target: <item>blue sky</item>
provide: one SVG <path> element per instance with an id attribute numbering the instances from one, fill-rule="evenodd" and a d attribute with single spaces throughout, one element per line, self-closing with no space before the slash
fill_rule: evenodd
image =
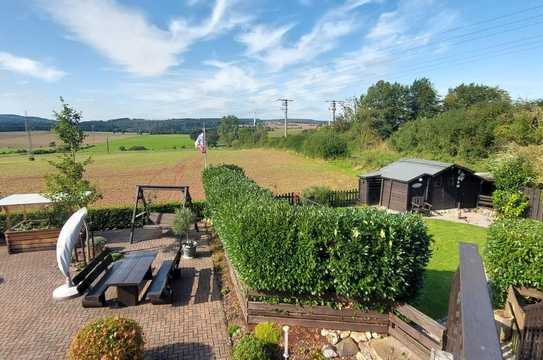
<path id="1" fill-rule="evenodd" d="M 206 117 L 232 114 L 249 118 L 254 111 L 259 118 L 281 117 L 280 103 L 273 101 L 280 97 L 295 99 L 290 105 L 290 117 L 326 119 L 330 116 L 325 101 L 332 99 L 344 100 L 364 92 L 370 84 L 380 79 L 406 83 L 423 76 L 429 77 L 441 93 L 462 82 L 475 82 L 502 86 L 515 98 L 543 98 L 543 72 L 541 58 L 543 54 L 543 1 L 437 0 L 216 0 L 133 0 L 5 0 L 0 3 L 0 112 L 51 117 L 60 96 L 82 111 L 86 120 L 122 117 L 168 118 L 173 117 Z"/>

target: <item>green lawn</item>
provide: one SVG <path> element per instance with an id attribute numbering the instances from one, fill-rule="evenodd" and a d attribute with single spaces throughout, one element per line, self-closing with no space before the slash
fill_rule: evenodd
<path id="1" fill-rule="evenodd" d="M 426 221 L 430 234 L 433 236 L 434 242 L 432 247 L 433 253 L 432 257 L 427 267 L 424 277 L 424 284 L 417 299 L 413 305 L 426 314 L 435 319 L 439 319 L 447 316 L 448 306 L 449 289 L 452 277 L 458 266 L 459 259 L 458 244 L 462 242 L 474 243 L 478 245 L 481 256 L 486 242 L 486 236 L 487 230 L 481 227 L 448 221 L 427 219 Z"/>
<path id="2" fill-rule="evenodd" d="M 144 134 L 146 135 L 137 135 L 125 138 L 117 139 L 109 141 L 110 152 L 114 152 L 119 151 L 120 146 L 127 148 L 140 145 L 145 147 L 150 150 L 169 150 L 182 149 L 184 148 L 194 150 L 194 141 L 190 139 L 189 135 L 185 134 L 170 134 L 150 135 Z M 85 151 L 96 153 L 103 153 L 107 151 L 107 146 L 106 142 L 102 142 L 91 148 Z"/>

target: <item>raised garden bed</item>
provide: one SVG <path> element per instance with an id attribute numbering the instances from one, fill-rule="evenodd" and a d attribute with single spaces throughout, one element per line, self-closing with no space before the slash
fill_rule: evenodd
<path id="1" fill-rule="evenodd" d="M 16 253 L 36 251 L 51 250 L 55 250 L 60 230 L 57 228 L 41 227 L 38 222 L 34 221 L 24 221 L 9 229 L 4 233 L 7 247 L 10 254 Z"/>

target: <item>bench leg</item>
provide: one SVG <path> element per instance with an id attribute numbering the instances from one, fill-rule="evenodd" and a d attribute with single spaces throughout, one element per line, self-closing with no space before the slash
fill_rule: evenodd
<path id="1" fill-rule="evenodd" d="M 127 306 L 133 306 L 137 305 L 138 301 L 139 291 L 139 287 L 137 286 L 118 286 L 117 289 L 117 296 L 119 301 L 123 304 Z"/>

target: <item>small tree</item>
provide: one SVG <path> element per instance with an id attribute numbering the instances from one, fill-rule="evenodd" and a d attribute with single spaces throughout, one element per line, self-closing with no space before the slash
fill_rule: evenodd
<path id="1" fill-rule="evenodd" d="M 85 136 L 79 125 L 81 118 L 81 113 L 77 111 L 68 104 L 65 103 L 61 96 L 62 111 L 54 113 L 57 123 L 53 130 L 61 141 L 65 144 L 65 152 L 55 161 L 50 161 L 50 164 L 56 168 L 56 173 L 51 174 L 46 177 L 47 196 L 53 200 L 59 209 L 70 212 L 94 202 L 100 196 L 94 185 L 84 178 L 87 165 L 91 163 L 90 157 L 81 161 L 77 161 L 77 152 L 81 149 Z"/>

